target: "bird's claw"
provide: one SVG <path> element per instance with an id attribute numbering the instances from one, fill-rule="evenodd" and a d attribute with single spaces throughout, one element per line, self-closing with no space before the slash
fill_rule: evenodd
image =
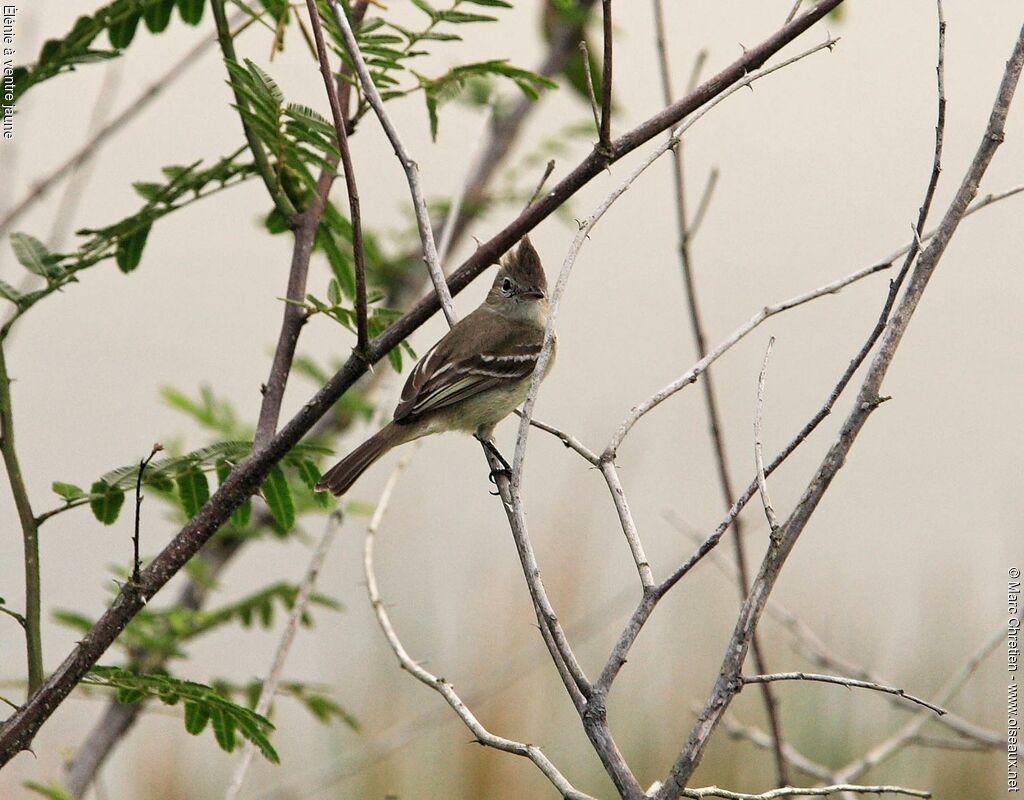
<path id="1" fill-rule="evenodd" d="M 507 480 L 511 481 L 511 470 L 504 468 L 490 470 L 489 476 L 489 480 L 493 485 L 497 486 L 497 480 L 500 475 Z M 497 496 L 501 493 L 498 491 L 488 492 L 493 496 Z"/>

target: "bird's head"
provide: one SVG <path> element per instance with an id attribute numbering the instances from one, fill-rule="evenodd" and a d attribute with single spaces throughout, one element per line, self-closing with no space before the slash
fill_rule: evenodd
<path id="1" fill-rule="evenodd" d="M 528 238 L 524 236 L 517 247 L 508 253 L 502 261 L 486 301 L 488 305 L 501 309 L 526 311 L 530 306 L 547 305 L 547 281 L 539 255 Z"/>

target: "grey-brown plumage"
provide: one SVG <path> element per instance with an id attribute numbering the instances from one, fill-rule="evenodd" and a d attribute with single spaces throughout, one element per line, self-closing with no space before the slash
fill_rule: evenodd
<path id="1" fill-rule="evenodd" d="M 406 382 L 392 421 L 323 475 L 316 488 L 343 495 L 369 466 L 393 447 L 433 433 L 456 430 L 472 433 L 487 441 L 496 425 L 525 400 L 533 370 L 541 351 L 548 312 L 547 284 L 540 258 L 527 237 L 505 258 L 483 304 L 455 325 L 414 367 Z M 554 363 L 554 347 L 544 376 Z"/>

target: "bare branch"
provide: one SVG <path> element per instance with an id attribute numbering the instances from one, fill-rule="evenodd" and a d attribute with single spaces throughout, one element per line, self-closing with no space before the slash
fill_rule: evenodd
<path id="1" fill-rule="evenodd" d="M 601 114 L 599 129 L 599 147 L 606 152 L 611 153 L 611 138 L 610 127 L 612 108 L 613 48 L 612 12 L 611 0 L 602 0 L 603 52 L 603 64 Z"/>
<path id="2" fill-rule="evenodd" d="M 537 746 L 515 741 L 492 734 L 484 727 L 461 699 L 449 682 L 432 674 L 411 658 L 394 629 L 380 594 L 373 563 L 374 545 L 380 526 L 398 479 L 416 451 L 411 448 L 389 476 L 367 530 L 364 545 L 364 571 L 370 601 L 379 624 L 401 667 L 421 682 L 438 692 L 472 732 L 477 742 L 483 745 L 527 758 L 532 761 L 560 792 L 563 798 L 570 800 L 594 800 L 589 796 L 576 790 Z"/>
<path id="3" fill-rule="evenodd" d="M 44 675 L 41 635 L 41 587 L 38 524 L 32 509 L 29 494 L 23 478 L 15 442 L 14 422 L 11 392 L 11 378 L 7 367 L 4 343 L 0 338 L 0 449 L 7 474 L 7 479 L 18 515 L 22 535 L 25 584 L 25 612 L 21 621 L 25 632 L 28 681 L 27 689 L 30 696 L 37 691 L 43 681 Z"/>
<path id="4" fill-rule="evenodd" d="M 672 153 L 676 218 L 678 231 L 680 263 L 693 337 L 699 358 L 707 355 L 707 339 L 700 309 L 691 248 L 696 229 L 706 212 L 717 178 L 717 170 L 712 170 L 703 194 L 692 229 L 687 218 L 684 155 L 684 141 L 680 138 Z M 726 453 L 724 428 L 717 401 L 712 373 L 707 370 L 702 385 L 704 402 L 709 424 L 711 442 L 715 457 L 718 481 L 725 507 L 729 507 L 735 493 Z M 761 688 L 761 694 L 775 743 L 774 751 L 777 785 L 787 785 L 789 778 L 784 754 L 782 725 L 772 687 L 765 683 Z M 655 0 L 655 27 L 659 69 L 665 102 L 670 102 L 673 95 L 665 23 L 660 0 Z M 745 595 L 749 581 L 742 526 L 737 520 L 732 540 L 734 557 L 741 580 L 738 588 L 741 600 Z M 769 670 L 756 635 L 751 646 L 755 669 L 761 673 Z M 707 53 L 703 49 L 698 55 L 691 71 L 690 84 L 695 85 Z"/>
<path id="5" fill-rule="evenodd" d="M 788 672 L 751 676 L 741 676 L 742 684 L 766 683 L 775 681 L 794 680 L 825 682 L 855 688 L 863 688 L 898 696 L 916 704 L 923 706 L 941 716 L 947 714 L 946 710 L 916 696 L 912 695 L 897 687 L 887 686 L 872 682 L 836 676 L 802 672 Z"/>
<path id="6" fill-rule="evenodd" d="M 163 450 L 162 444 L 157 443 L 152 446 L 151 452 L 146 458 L 140 461 L 137 475 L 135 495 L 135 510 L 133 544 L 132 584 L 138 584 L 140 577 L 140 536 L 142 493 L 142 483 L 145 470 L 152 459 L 157 453 Z"/>
<path id="7" fill-rule="evenodd" d="M 555 166 L 555 160 L 550 158 L 545 167 L 545 169 L 539 181 L 535 190 L 524 208 L 528 208 L 534 203 L 540 195 L 547 180 L 553 171 Z"/>
<path id="8" fill-rule="evenodd" d="M 420 183 L 418 165 L 409 154 L 385 109 L 383 102 L 370 74 L 349 21 L 336 0 L 328 1 L 352 61 L 365 97 L 373 109 L 405 172 L 411 195 L 425 262 L 437 296 L 449 325 L 453 326 L 459 319 L 452 302 L 452 297 L 439 262 L 429 213 Z"/>
<path id="9" fill-rule="evenodd" d="M 598 102 L 595 94 L 593 78 L 590 63 L 590 58 L 589 49 L 585 40 L 581 40 L 579 44 L 580 53 L 581 52 L 587 87 L 595 128 L 600 138 L 602 129 L 601 119 Z"/>
<path id="10" fill-rule="evenodd" d="M 266 715 L 281 679 L 284 667 L 322 567 L 335 535 L 342 521 L 342 515 L 338 510 L 329 514 L 322 534 L 297 592 L 288 620 L 282 633 L 269 671 L 262 684 L 260 694 L 255 707 L 256 714 Z M 247 740 L 243 746 L 231 781 L 225 793 L 225 800 L 234 800 L 241 790 L 247 771 L 256 752 L 255 744 Z"/>
<path id="11" fill-rule="evenodd" d="M 600 466 L 600 460 L 598 456 L 590 450 L 575 437 L 561 430 L 533 418 L 530 422 L 532 426 L 551 434 L 558 438 L 566 447 L 573 450 L 594 466 Z M 515 413 L 521 417 L 521 412 L 517 410 Z"/>
<path id="12" fill-rule="evenodd" d="M 350 211 L 356 294 L 355 302 L 358 352 L 363 356 L 367 355 L 369 342 L 368 331 L 367 292 L 365 266 L 365 258 L 359 197 L 346 126 L 345 110 L 341 107 L 336 81 L 329 63 L 318 9 L 315 0 L 306 0 L 307 8 L 313 33 L 318 61 L 330 107 L 346 185 Z"/>
<path id="13" fill-rule="evenodd" d="M 712 797 L 728 800 L 771 800 L 793 796 L 826 796 L 843 792 L 849 792 L 861 794 L 895 794 L 923 798 L 933 797 L 929 792 L 891 785 L 877 785 L 873 786 L 849 784 L 837 784 L 823 787 L 783 787 L 759 794 L 753 794 L 729 791 L 715 786 L 698 789 L 685 789 L 680 792 L 680 796 L 697 800 Z"/>
<path id="14" fill-rule="evenodd" d="M 630 510 L 614 463 L 608 460 L 601 460 L 600 467 L 609 489 L 625 536 L 638 571 L 642 586 L 645 591 L 653 587 L 654 580 L 651 568 L 639 538 L 638 532 Z"/>
<path id="15" fill-rule="evenodd" d="M 756 410 L 754 424 L 754 440 L 755 462 L 757 473 L 757 482 L 764 510 L 770 529 L 772 537 L 775 537 L 779 528 L 779 523 L 770 498 L 766 483 L 762 450 L 762 421 L 765 383 L 765 379 L 770 355 L 775 339 L 770 337 L 759 376 L 757 394 Z"/>

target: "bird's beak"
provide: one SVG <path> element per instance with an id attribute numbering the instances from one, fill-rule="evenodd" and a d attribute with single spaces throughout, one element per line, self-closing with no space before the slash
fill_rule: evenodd
<path id="1" fill-rule="evenodd" d="M 521 296 L 528 297 L 532 297 L 537 299 L 541 299 L 545 297 L 545 293 L 541 289 L 537 288 L 533 288 L 528 290 L 521 292 Z"/>

